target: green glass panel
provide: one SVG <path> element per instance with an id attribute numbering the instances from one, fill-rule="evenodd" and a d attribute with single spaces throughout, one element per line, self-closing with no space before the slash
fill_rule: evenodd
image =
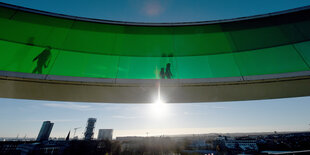
<path id="1" fill-rule="evenodd" d="M 290 45 L 286 46 L 283 46 L 265 49 L 260 50 L 256 50 L 245 52 L 235 53 L 236 62 L 237 62 L 241 72 L 242 76 L 253 75 L 273 74 L 280 73 L 295 72 L 308 70 L 308 68 L 306 64 L 305 64 L 300 56 L 294 48 Z"/>
<path id="2" fill-rule="evenodd" d="M 102 24 L 87 22 L 80 22 L 76 21 L 70 31 L 66 40 L 63 47 L 65 49 L 79 51 L 83 51 L 93 53 L 107 54 L 111 54 L 116 55 L 115 51 L 114 53 L 116 44 L 115 43 L 117 34 L 123 32 L 123 27 L 121 26 Z M 127 51 L 122 51 L 125 52 Z"/>
<path id="3" fill-rule="evenodd" d="M 167 67 L 166 67 L 169 62 L 170 64 L 170 70 L 173 79 L 177 79 L 178 78 L 177 69 L 176 71 L 177 64 L 175 58 L 171 57 L 120 57 L 120 61 L 119 66 L 117 78 L 124 79 L 160 79 L 160 74 L 162 67 L 165 72 L 166 72 Z"/>
<path id="4" fill-rule="evenodd" d="M 214 78 L 223 77 L 234 77 L 241 76 L 240 73 L 240 72 L 234 58 L 233 54 L 222 54 L 220 55 L 212 55 L 208 56 L 208 60 L 211 71 Z"/>
<path id="5" fill-rule="evenodd" d="M 231 47 L 229 42 L 227 38 L 226 37 L 225 33 L 221 32 L 221 30 L 220 26 L 216 25 L 210 25 L 210 26 L 188 27 L 176 27 L 174 31 L 174 36 L 175 44 L 174 42 L 175 52 L 179 55 L 200 55 L 215 54 L 231 52 Z"/>
<path id="6" fill-rule="evenodd" d="M 48 74 L 51 67 L 54 62 L 56 57 L 58 53 L 58 51 L 54 50 L 50 50 L 38 47 L 25 45 L 14 43 L 4 41 L 0 41 L 0 70 L 18 72 L 31 73 Z"/>
<path id="7" fill-rule="evenodd" d="M 301 22 L 294 24 L 306 39 L 310 39 L 310 21 L 305 21 Z"/>
<path id="8" fill-rule="evenodd" d="M 290 40 L 283 34 L 279 28 L 274 26 L 275 27 L 264 27 L 248 29 L 233 31 L 230 32 L 232 38 L 235 44 L 238 51 L 242 51 L 249 50 L 265 48 L 280 45 L 286 44 L 290 42 Z"/>
<path id="9" fill-rule="evenodd" d="M 235 62 L 234 63 L 234 58 L 232 54 L 219 54 L 221 55 L 201 56 L 183 57 L 179 57 L 177 58 L 178 66 L 178 71 L 180 79 L 201 78 L 209 78 L 228 77 L 233 77 L 240 76 L 240 74 L 237 66 Z"/>
<path id="10" fill-rule="evenodd" d="M 6 8 L 0 8 L 0 18 L 10 18 L 14 15 L 16 11 L 12 9 Z"/>
<path id="11" fill-rule="evenodd" d="M 22 12 L 17 12 L 15 16 L 10 20 L 5 19 L 1 18 L 0 20 L 1 26 L 6 27 L 1 29 L 0 30 L 0 34 L 1 32 L 0 38 L 4 40 L 11 40 L 9 41 L 24 43 L 30 45 L 47 46 L 51 46 L 54 48 L 59 48 L 63 42 L 66 36 L 68 29 L 71 25 L 73 21 L 56 18 L 48 17 L 40 15 L 36 15 Z"/>
<path id="12" fill-rule="evenodd" d="M 159 57 L 163 55 L 169 55 L 173 53 L 173 38 L 171 28 L 165 27 L 142 27 L 129 26 L 125 27 L 124 32 L 120 34 L 118 34 L 117 38 L 116 45 L 120 45 L 115 47 L 115 52 L 119 54 L 125 55 L 138 56 L 155 56 Z"/>
<path id="13" fill-rule="evenodd" d="M 112 56 L 93 54 L 82 53 L 74 52 L 60 51 L 60 52 L 56 60 L 50 73 L 52 75 L 72 76 L 81 77 L 85 77 L 106 78 L 116 78 L 117 67 L 118 61 L 119 60 L 118 56 Z"/>
<path id="14" fill-rule="evenodd" d="M 288 38 L 291 43 L 294 43 L 304 41 L 305 39 L 300 31 L 298 31 L 298 29 L 292 24 L 286 24 L 284 25 L 280 25 L 279 27 L 284 34 L 286 38 Z"/>
<path id="15" fill-rule="evenodd" d="M 301 54 L 308 65 L 309 67 L 310 65 L 310 41 L 306 42 L 300 43 L 299 44 L 295 44 L 295 46 L 299 53 Z"/>
<path id="16" fill-rule="evenodd" d="M 177 68 L 179 73 L 179 78 L 182 79 L 201 78 L 211 78 L 213 77 L 207 57 L 208 56 L 193 56 L 191 57 L 178 57 L 177 60 L 178 64 Z"/>

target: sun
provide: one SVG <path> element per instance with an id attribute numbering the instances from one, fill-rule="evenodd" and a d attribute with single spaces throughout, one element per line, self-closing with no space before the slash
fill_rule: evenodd
<path id="1" fill-rule="evenodd" d="M 167 116 L 168 111 L 168 107 L 164 100 L 162 100 L 161 95 L 160 87 L 160 83 L 158 83 L 157 88 L 158 86 L 157 98 L 158 99 L 154 102 L 150 104 L 150 114 L 151 114 L 153 118 L 165 118 L 163 117 Z"/>
<path id="2" fill-rule="evenodd" d="M 153 103 L 150 105 L 150 114 L 155 118 L 164 118 L 167 114 L 167 109 L 168 107 L 166 103 L 160 99 L 157 100 Z"/>

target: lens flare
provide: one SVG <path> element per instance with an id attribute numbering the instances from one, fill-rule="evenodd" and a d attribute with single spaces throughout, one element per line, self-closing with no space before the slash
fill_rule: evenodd
<path id="1" fill-rule="evenodd" d="M 157 99 L 153 104 L 152 102 L 151 107 L 150 109 L 151 113 L 154 118 L 164 118 L 162 117 L 166 116 L 167 112 L 167 105 L 161 98 L 160 85 L 158 82 L 158 90 Z"/>

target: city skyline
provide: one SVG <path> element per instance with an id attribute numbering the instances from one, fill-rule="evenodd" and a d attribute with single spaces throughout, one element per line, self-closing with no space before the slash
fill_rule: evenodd
<path id="1" fill-rule="evenodd" d="M 252 132 L 294 131 L 309 131 L 310 114 L 306 110 L 310 108 L 310 97 L 300 97 L 298 98 L 292 98 L 268 100 L 244 101 L 233 102 L 199 103 L 165 104 L 160 108 L 155 108 L 159 105 L 153 104 L 122 104 L 100 103 L 80 103 L 31 100 L 9 99 L 1 98 L 2 107 L 0 111 L 1 116 L 0 120 L 3 126 L 1 129 L 0 137 L 16 137 L 17 133 L 21 137 L 36 137 L 40 129 L 42 122 L 48 120 L 55 123 L 53 130 L 50 137 L 65 137 L 70 129 L 72 133 L 74 128 L 81 127 L 75 134 L 81 138 L 85 128 L 87 119 L 91 117 L 97 118 L 97 122 L 95 126 L 94 137 L 97 137 L 98 129 L 107 128 L 114 129 L 113 138 L 121 136 L 146 136 L 147 131 L 150 136 L 167 135 L 190 134 L 219 133 Z"/>

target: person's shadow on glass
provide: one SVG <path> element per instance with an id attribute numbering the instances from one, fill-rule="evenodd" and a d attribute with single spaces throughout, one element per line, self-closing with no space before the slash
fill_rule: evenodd
<path id="1" fill-rule="evenodd" d="M 161 68 L 160 74 L 160 78 L 163 79 L 168 78 L 166 79 L 171 79 L 173 75 L 172 76 L 171 67 L 171 63 L 167 63 L 169 64 L 166 64 L 166 72 L 164 68 Z"/>
<path id="2" fill-rule="evenodd" d="M 164 68 L 161 68 L 160 74 L 160 78 L 163 79 L 165 79 L 165 73 Z"/>
<path id="3" fill-rule="evenodd" d="M 35 61 L 37 61 L 37 65 L 35 69 L 34 69 L 32 73 L 35 73 L 42 74 L 43 67 L 46 68 L 48 67 L 51 59 L 51 47 L 47 47 L 47 48 L 43 50 L 40 54 L 33 59 L 33 63 Z"/>
<path id="4" fill-rule="evenodd" d="M 166 70 L 165 74 L 168 79 L 171 79 L 172 78 L 171 65 L 169 62 L 167 65 L 166 63 Z"/>

